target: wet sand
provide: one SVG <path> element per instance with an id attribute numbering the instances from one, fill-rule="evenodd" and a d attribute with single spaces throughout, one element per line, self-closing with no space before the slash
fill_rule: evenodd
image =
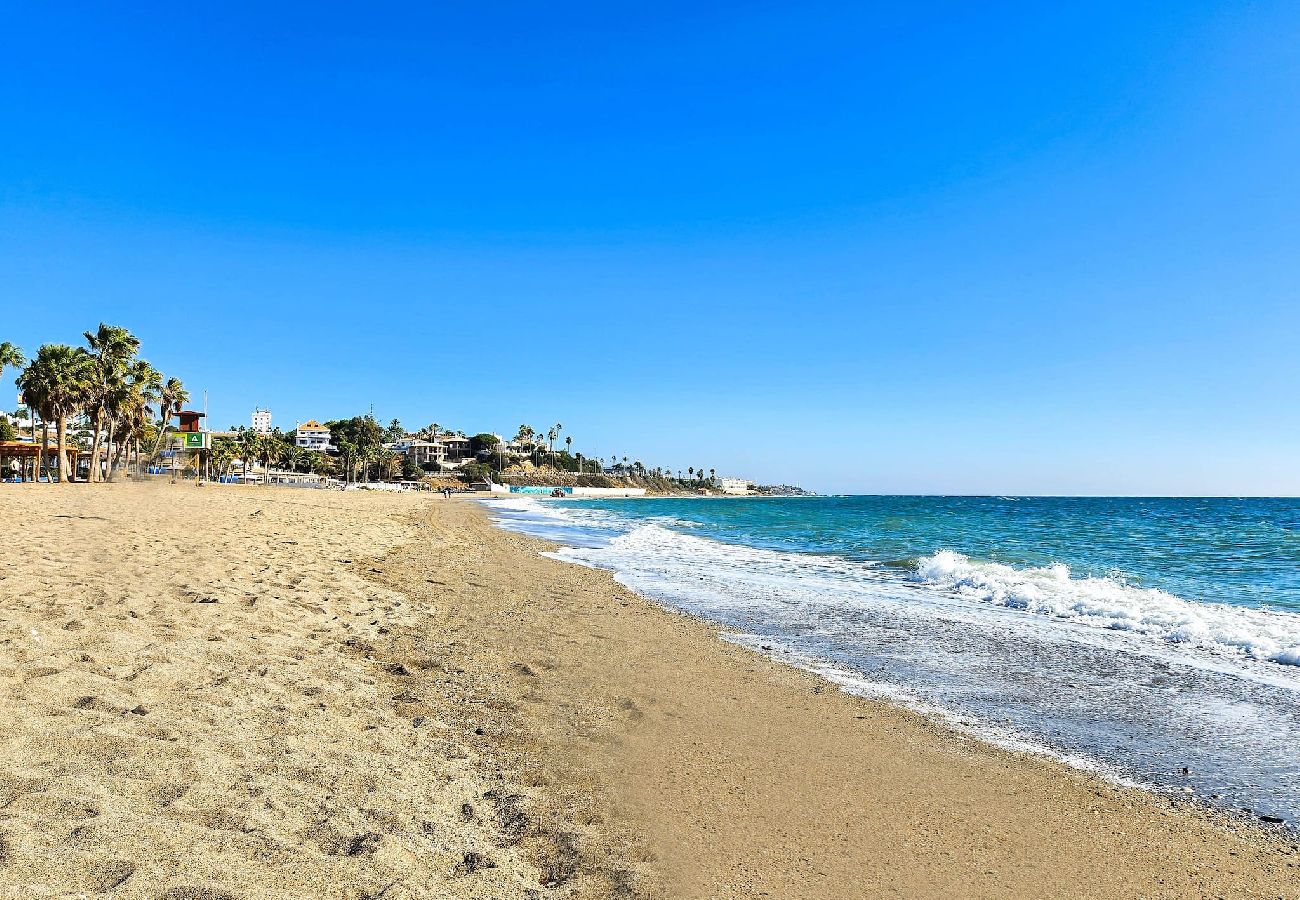
<path id="1" fill-rule="evenodd" d="M 905 711 L 847 695 L 821 681 L 719 641 L 712 628 L 638 598 L 603 573 L 542 558 L 545 543 L 492 529 L 478 503 L 413 496 L 184 485 L 4 486 L 0 509 L 12 538 L 0 567 L 0 897 L 286 898 L 291 897 L 872 897 L 876 896 L 1095 897 L 1300 896 L 1300 858 L 1290 835 L 1241 825 L 1038 759 L 986 747 Z"/>

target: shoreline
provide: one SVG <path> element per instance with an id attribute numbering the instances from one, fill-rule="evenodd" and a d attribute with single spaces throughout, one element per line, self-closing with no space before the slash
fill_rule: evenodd
<path id="1" fill-rule="evenodd" d="M 971 558 L 952 551 L 898 550 L 882 565 L 822 536 L 841 514 L 823 506 L 805 524 L 793 508 L 770 517 L 711 515 L 703 503 L 682 501 L 657 512 L 611 503 L 598 512 L 578 511 L 579 504 L 487 504 L 501 527 L 565 544 L 554 559 L 607 568 L 618 581 L 672 609 L 689 611 L 720 627 L 720 638 L 826 678 L 848 691 L 905 706 L 996 745 L 1044 754 L 1111 780 L 1191 801 L 1267 827 L 1282 826 L 1297 835 L 1293 748 L 1288 742 L 1299 673 L 1283 650 L 1296 642 L 1295 615 L 1230 603 L 1199 602 L 1114 579 L 1031 561 L 990 563 L 988 546 Z M 1064 528 L 1047 540 L 1055 560 L 1071 533 Z M 863 519 L 877 523 L 878 509 L 861 503 Z M 1161 577 L 1162 573 L 1141 570 L 1134 578 Z M 1087 567 L 1087 551 L 1073 562 Z"/>
<path id="2" fill-rule="evenodd" d="M 0 719 L 0 897 L 100 896 L 134 898 L 446 897 L 619 898 L 950 896 L 1290 896 L 1300 894 L 1296 836 L 1233 820 L 1138 789 L 1121 788 L 1057 761 L 996 748 L 887 702 L 850 695 L 817 676 L 722 640 L 718 627 L 660 606 L 617 584 L 611 573 L 543 557 L 554 544 L 492 527 L 483 504 L 417 496 L 154 484 L 0 490 L 0 512 L 42 550 L 0 564 Z"/>
<path id="3" fill-rule="evenodd" d="M 1039 800 L 1076 819 L 1067 844 L 1091 839 L 1098 844 L 1080 860 L 1066 853 L 1052 865 L 1090 870 L 1061 894 L 1100 896 L 1147 891 L 1155 895 L 1209 892 L 1249 895 L 1260 887 L 1245 887 L 1256 877 L 1267 883 L 1266 869 L 1293 893 L 1300 886 L 1294 853 L 1295 835 L 1169 795 L 1118 785 L 1100 775 L 1075 768 L 1055 757 L 1009 750 L 961 733 L 932 718 L 886 701 L 849 694 L 821 677 L 723 640 L 718 625 L 662 606 L 619 585 L 610 572 L 549 559 L 580 581 L 596 581 L 619 604 L 608 611 L 623 618 L 635 609 L 645 620 L 646 633 L 670 632 L 682 657 L 665 661 L 669 648 L 637 646 L 643 660 L 647 652 L 669 671 L 630 670 L 624 663 L 591 664 L 602 682 L 630 694 L 647 691 L 649 681 L 669 695 L 681 658 L 707 659 L 704 671 L 734 687 L 736 678 L 751 689 L 759 676 L 774 683 L 774 696 L 756 697 L 733 692 L 721 706 L 763 718 L 775 708 L 803 707 L 802 712 L 828 729 L 817 739 L 815 729 L 786 731 L 783 735 L 814 757 L 829 744 L 840 754 L 836 775 L 848 775 L 880 751 L 863 752 L 855 723 L 880 718 L 894 741 L 904 731 L 909 745 L 923 740 L 940 760 L 956 754 L 974 769 L 961 777 L 992 780 L 983 786 L 992 796 L 1004 798 L 1008 780 L 1027 792 L 1040 792 Z M 684 746 L 663 750 L 675 722 L 703 701 L 718 704 L 726 689 L 697 680 L 703 694 L 712 686 L 714 696 L 701 699 L 676 694 L 670 700 L 687 706 L 668 711 L 663 694 L 643 705 L 633 697 L 637 714 L 616 736 L 611 790 L 634 811 L 660 860 L 678 859 L 657 867 L 671 888 L 667 896 L 724 896 L 773 890 L 780 896 L 867 896 L 859 877 L 825 875 L 822 884 L 808 884 L 796 893 L 781 879 L 780 869 L 733 880 L 734 870 L 746 868 L 741 859 L 713 866 L 680 863 L 696 841 L 718 840 L 717 822 L 700 821 L 691 805 L 665 810 L 663 797 L 697 795 L 702 787 L 693 775 L 678 782 L 679 790 L 665 792 L 660 780 L 648 791 L 645 770 L 659 770 L 659 778 L 671 778 L 674 769 L 685 764 L 692 773 L 701 762 L 699 738 L 677 733 Z M 748 836 L 736 853 L 828 851 L 831 835 L 819 835 L 814 827 L 791 845 L 789 823 L 765 834 L 744 823 L 742 814 L 755 815 L 756 810 L 730 808 L 736 798 L 708 793 L 709 803 L 719 805 L 728 824 Z M 879 866 L 881 846 L 872 851 L 874 862 L 855 857 L 856 876 L 870 874 L 881 891 L 950 893 L 979 872 L 961 871 L 945 884 L 917 874 L 915 862 L 895 855 L 892 866 Z M 1027 884 L 1009 872 L 1002 872 L 1005 879 L 968 892 L 990 896 L 1042 896 L 1055 894 L 1040 881 Z M 1113 816 L 1126 836 L 1142 833 L 1149 843 L 1138 852 L 1128 839 L 1113 842 L 1080 817 L 1078 805 L 1088 810 L 1087 818 Z M 1033 809 L 986 809 L 1010 834 L 1023 835 Z M 556 548 L 549 542 L 499 530 L 526 552 L 541 553 Z M 1245 852 L 1259 855 L 1260 872 L 1240 869 L 1235 861 Z M 770 759 L 759 754 L 755 767 L 735 773 L 747 785 Z M 719 710 L 697 717 L 701 730 L 719 727 Z M 1168 869 L 1166 859 L 1186 854 L 1187 871 Z M 1055 855 L 1055 849 L 1021 846 L 1021 853 Z M 585 679 L 565 686 L 575 697 L 588 687 Z M 475 503 L 474 517 L 487 520 L 489 510 Z M 639 642 L 630 628 L 619 628 L 628 643 Z M 1202 882 L 1209 852 L 1214 875 Z M 1180 891 L 1167 890 L 1179 877 L 1188 879 Z M 693 832 L 693 838 L 674 840 L 665 836 Z M 803 767 L 796 760 L 789 771 L 794 775 Z M 821 759 L 811 758 L 807 765 L 817 769 Z M 1130 865 L 1115 864 L 1127 855 Z M 689 762 L 675 755 L 685 750 Z"/>

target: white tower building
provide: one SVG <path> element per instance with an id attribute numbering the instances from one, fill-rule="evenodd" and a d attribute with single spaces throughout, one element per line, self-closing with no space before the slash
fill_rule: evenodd
<path id="1" fill-rule="evenodd" d="M 272 430 L 272 416 L 269 409 L 256 408 L 253 412 L 251 418 L 252 426 L 252 430 L 257 433 L 265 435 L 271 434 Z"/>

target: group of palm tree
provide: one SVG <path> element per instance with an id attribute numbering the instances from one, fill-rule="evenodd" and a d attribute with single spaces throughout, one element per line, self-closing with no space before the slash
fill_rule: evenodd
<path id="1" fill-rule="evenodd" d="M 242 461 L 244 474 L 250 473 L 254 464 L 260 464 L 268 475 L 275 464 L 288 473 L 306 473 L 320 475 L 337 475 L 348 481 L 387 480 L 402 471 L 402 456 L 384 447 L 381 439 L 393 436 L 401 427 L 395 419 L 385 432 L 369 415 L 329 423 L 337 456 L 296 446 L 293 433 L 260 433 L 251 429 L 241 430 L 234 436 L 218 436 L 213 441 L 211 459 L 216 476 L 231 474 L 236 461 Z M 421 431 L 438 435 L 438 426 L 434 423 Z"/>
<path id="2" fill-rule="evenodd" d="M 261 434 L 252 430 L 244 430 L 237 438 L 217 437 L 212 443 L 211 460 L 217 476 L 230 474 L 237 459 L 243 462 L 245 473 L 249 470 L 249 462 L 261 462 L 265 471 L 270 472 L 272 464 L 277 464 L 290 472 L 301 472 L 325 475 L 333 472 L 333 463 L 325 453 L 298 447 L 292 441 L 279 434 Z"/>
<path id="3" fill-rule="evenodd" d="M 572 452 L 573 439 L 571 435 L 564 436 L 564 451 L 556 451 L 555 445 L 564 427 L 559 422 L 542 434 L 526 424 L 520 426 L 512 442 L 517 450 L 533 457 L 534 464 L 549 460 L 552 467 L 556 467 L 557 455 L 577 460 L 577 472 L 587 472 L 587 464 L 594 466 L 595 473 L 613 474 L 618 476 L 658 481 L 676 482 L 680 487 L 705 488 L 717 486 L 716 469 L 699 467 L 691 466 L 684 473 L 678 469 L 675 475 L 671 469 L 664 467 L 649 468 L 640 460 L 633 461 L 627 456 L 620 457 L 610 456 L 607 462 L 598 458 L 584 457 Z M 563 467 L 573 472 L 572 465 Z"/>
<path id="4" fill-rule="evenodd" d="M 30 362 L 11 342 L 0 343 L 0 376 L 7 367 L 20 370 L 16 382 L 32 420 L 32 440 L 41 448 L 35 456 L 32 477 L 39 481 L 52 423 L 56 431 L 58 482 L 69 483 L 76 479 L 76 464 L 69 465 L 68 427 L 71 420 L 84 416 L 90 432 L 90 481 L 111 480 L 133 451 L 138 463 L 142 455 L 141 446 L 154 436 L 150 459 L 158 453 L 170 419 L 190 397 L 179 378 L 167 378 L 139 355 L 140 341 L 125 328 L 101 323 L 95 332 L 85 332 L 85 348 L 56 343 L 42 345 Z M 41 422 L 41 440 L 36 439 L 36 420 Z"/>

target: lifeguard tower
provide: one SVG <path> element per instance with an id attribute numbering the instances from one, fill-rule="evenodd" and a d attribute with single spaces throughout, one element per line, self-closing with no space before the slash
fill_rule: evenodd
<path id="1" fill-rule="evenodd" d="M 189 474 L 192 470 L 196 478 L 206 481 L 211 447 L 211 432 L 204 429 L 201 420 L 206 417 L 206 413 L 190 410 L 178 411 L 179 425 L 170 442 L 170 448 L 172 452 L 171 469 L 174 477 Z"/>

